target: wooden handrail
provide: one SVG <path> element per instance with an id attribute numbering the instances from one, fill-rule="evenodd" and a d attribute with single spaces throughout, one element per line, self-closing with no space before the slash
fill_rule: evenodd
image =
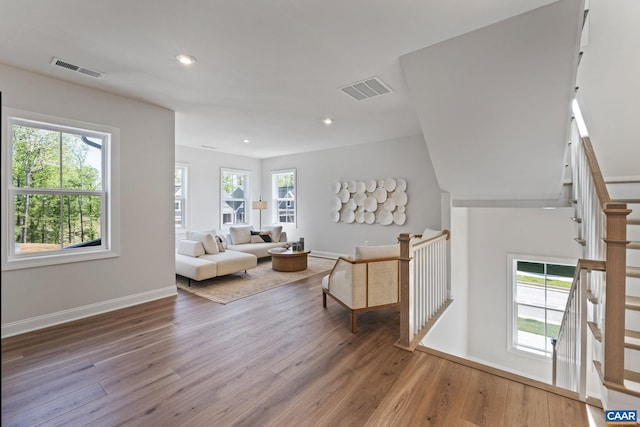
<path id="1" fill-rule="evenodd" d="M 373 262 L 392 261 L 397 260 L 400 258 L 398 257 L 390 257 L 370 258 L 366 258 L 356 259 L 349 257 L 340 256 L 338 259 L 346 262 L 350 264 L 361 264 Z"/>
<path id="2" fill-rule="evenodd" d="M 595 185 L 596 191 L 601 207 L 604 208 L 606 204 L 610 203 L 611 201 L 602 173 L 595 155 L 595 152 L 588 136 L 586 136 L 581 138 L 589 166 L 590 171 Z"/>
<path id="3" fill-rule="evenodd" d="M 577 290 L 577 286 L 580 280 L 580 275 L 581 271 L 606 271 L 606 262 L 601 260 L 579 259 L 575 270 L 572 285 L 570 289 L 568 294 L 567 301 L 570 301 Z M 561 327 L 565 322 L 565 318 L 567 315 L 567 310 L 566 308 L 561 323 Z"/>

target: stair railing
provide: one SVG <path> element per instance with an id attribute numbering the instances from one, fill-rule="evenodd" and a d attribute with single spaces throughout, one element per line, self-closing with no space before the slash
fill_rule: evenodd
<path id="1" fill-rule="evenodd" d="M 577 104 L 574 102 L 574 121 L 572 125 L 572 155 L 573 201 L 576 205 L 576 222 L 580 225 L 577 240 L 583 247 L 583 257 L 578 264 L 576 274 L 559 333 L 554 345 L 554 384 L 573 390 L 583 398 L 587 364 L 583 359 L 586 352 L 586 325 L 588 320 L 601 335 L 602 347 L 594 352 L 594 362 L 601 367 L 604 385 L 623 386 L 624 374 L 625 299 L 626 263 L 626 217 L 630 212 L 625 203 L 616 203 L 611 200 Z M 591 320 L 587 319 L 587 300 L 592 301 Z M 594 271 L 586 281 L 582 274 L 586 271 Z M 595 274 L 596 270 L 603 270 L 605 274 Z M 580 370 L 579 376 L 575 372 L 576 368 Z"/>
<path id="2" fill-rule="evenodd" d="M 553 341 L 553 385 L 559 386 L 577 392 L 581 400 L 586 400 L 587 328 L 588 317 L 587 308 L 588 289 L 591 289 L 591 271 L 605 271 L 605 262 L 580 259 L 577 265 L 572 285 L 569 293 L 566 307 L 558 335 Z"/>
<path id="3" fill-rule="evenodd" d="M 398 238 L 400 245 L 400 270 L 399 274 L 401 298 L 400 307 L 400 338 L 396 345 L 401 348 L 413 351 L 437 319 L 452 302 L 448 268 L 448 258 L 447 241 L 451 235 L 446 229 L 434 237 L 424 238 L 420 235 L 402 234 Z"/>

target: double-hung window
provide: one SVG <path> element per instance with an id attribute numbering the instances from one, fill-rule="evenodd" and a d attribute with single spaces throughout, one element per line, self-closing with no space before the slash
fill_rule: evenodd
<path id="1" fill-rule="evenodd" d="M 557 337 L 575 270 L 575 266 L 558 260 L 546 260 L 535 257 L 517 256 L 509 256 L 510 261 L 512 280 L 512 299 L 511 338 L 513 348 L 548 357 L 552 356 L 553 349 L 551 339 Z"/>
<path id="2" fill-rule="evenodd" d="M 188 177 L 188 169 L 186 165 L 177 164 L 175 167 L 174 180 L 174 192 L 175 198 L 174 207 L 175 229 L 183 229 L 187 228 L 187 201 L 188 193 L 187 195 L 188 183 L 187 181 Z"/>
<path id="3" fill-rule="evenodd" d="M 3 261 L 3 268 L 16 268 L 61 263 L 112 256 L 110 197 L 110 148 L 117 130 L 98 125 L 94 128 L 76 127 L 78 123 L 46 116 L 51 121 L 34 120 L 35 115 L 27 113 L 8 117 L 9 146 L 7 187 L 7 218 L 9 233 L 7 259 Z"/>
<path id="4" fill-rule="evenodd" d="M 249 189 L 250 173 L 246 171 L 227 169 L 222 168 L 221 171 L 221 221 L 223 226 L 227 226 L 237 224 L 248 224 Z"/>
<path id="5" fill-rule="evenodd" d="M 284 170 L 272 172 L 272 193 L 274 200 L 275 209 L 273 211 L 274 219 L 274 223 L 291 225 L 295 225 L 296 221 L 296 173 L 295 169 Z"/>

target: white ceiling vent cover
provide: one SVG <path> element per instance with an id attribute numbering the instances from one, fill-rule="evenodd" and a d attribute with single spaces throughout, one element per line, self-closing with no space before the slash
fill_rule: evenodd
<path id="1" fill-rule="evenodd" d="M 344 87 L 338 88 L 342 91 L 359 101 L 376 96 L 391 92 L 392 90 L 377 77 L 371 77 L 371 78 L 356 82 Z"/>
<path id="2" fill-rule="evenodd" d="M 104 74 L 103 72 L 93 70 L 73 64 L 69 62 L 59 58 L 53 57 L 50 63 L 55 66 L 61 67 L 71 71 L 77 72 L 96 78 L 102 78 Z"/>

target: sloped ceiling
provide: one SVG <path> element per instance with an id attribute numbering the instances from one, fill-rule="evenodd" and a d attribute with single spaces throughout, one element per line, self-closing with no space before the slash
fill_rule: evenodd
<path id="1" fill-rule="evenodd" d="M 441 188 L 451 193 L 455 200 L 490 200 L 557 199 L 561 192 L 565 153 L 578 54 L 583 3 L 577 0 L 563 0 L 402 56 L 400 61 Z"/>

